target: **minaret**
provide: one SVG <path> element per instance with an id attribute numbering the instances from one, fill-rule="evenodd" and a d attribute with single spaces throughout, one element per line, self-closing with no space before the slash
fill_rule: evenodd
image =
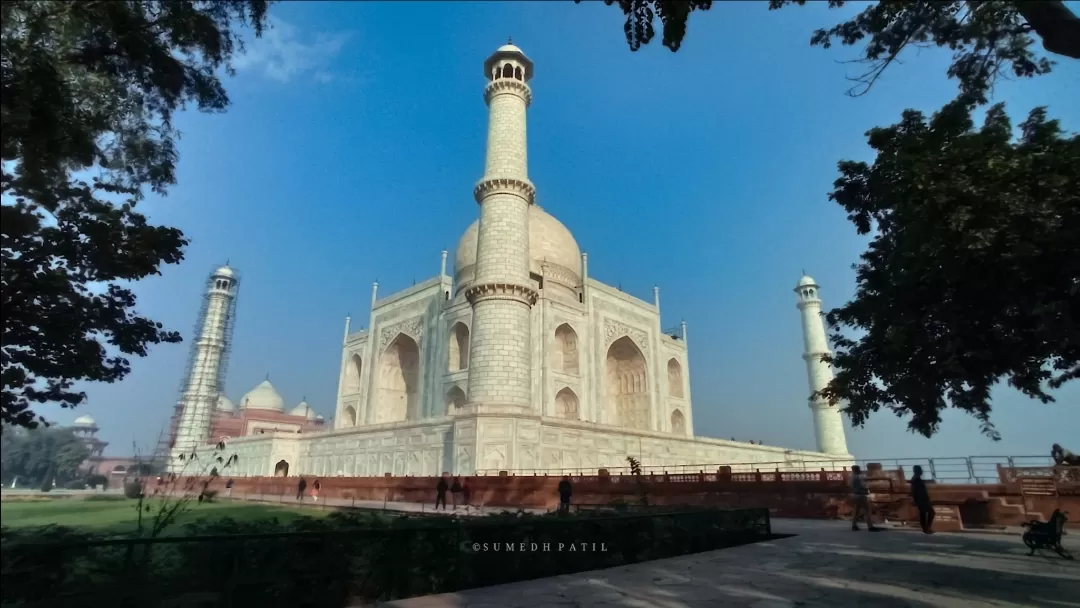
<path id="1" fill-rule="evenodd" d="M 507 43 L 484 62 L 484 74 L 488 81 L 483 95 L 489 108 L 489 119 L 485 173 L 473 190 L 480 209 L 475 278 L 464 294 L 473 307 L 473 318 L 467 404 L 478 409 L 509 411 L 531 407 L 531 309 L 538 297 L 529 277 L 529 242 L 528 209 L 534 201 L 535 190 L 527 174 L 526 110 L 532 99 L 528 83 L 533 73 L 533 64 L 517 46 Z"/>
<path id="2" fill-rule="evenodd" d="M 825 388 L 833 378 L 831 367 L 821 359 L 823 355 L 831 354 L 829 350 L 821 310 L 821 301 L 819 297 L 819 287 L 812 278 L 804 274 L 795 289 L 798 299 L 797 308 L 801 311 L 804 346 L 803 358 L 806 364 L 810 394 L 809 404 L 813 413 L 817 450 L 826 454 L 843 455 L 848 454 L 843 419 L 838 405 L 831 407 L 825 399 L 813 396 L 816 392 Z"/>
<path id="3" fill-rule="evenodd" d="M 196 336 L 193 341 L 184 385 L 179 402 L 181 410 L 177 434 L 171 450 L 169 470 L 177 472 L 183 469 L 185 463 L 178 458 L 182 454 L 190 454 L 194 448 L 204 445 L 210 440 L 210 430 L 214 409 L 224 384 L 225 369 L 235 316 L 235 304 L 239 280 L 235 270 L 226 265 L 218 268 L 211 274 L 207 282 L 203 305 L 196 328 Z"/>

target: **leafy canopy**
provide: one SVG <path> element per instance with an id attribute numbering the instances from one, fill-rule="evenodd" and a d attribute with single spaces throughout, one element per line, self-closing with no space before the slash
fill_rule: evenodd
<path id="1" fill-rule="evenodd" d="M 1021 125 L 1018 141 L 1002 104 L 991 107 L 982 126 L 975 130 L 971 114 L 976 104 L 961 99 L 946 106 L 928 120 L 919 112 L 907 110 L 898 124 L 869 131 L 869 144 L 878 154 L 873 164 L 843 160 L 831 199 L 843 206 L 860 234 L 876 233 L 856 269 L 857 288 L 854 300 L 827 314 L 836 351 L 832 359 L 837 376 L 822 394 L 834 403 L 844 400 L 854 423 L 863 424 L 870 413 L 886 406 L 899 416 L 910 415 L 909 428 L 930 437 L 938 428 L 941 412 L 948 404 L 977 416 L 987 434 L 998 437 L 989 419 L 991 387 L 1002 377 L 1029 397 L 1052 402 L 1043 385 L 1055 388 L 1080 376 L 1080 135 L 1065 136 L 1057 121 L 1047 119 L 1045 108 L 1035 108 Z M 864 335 L 856 341 L 844 335 L 844 328 L 858 328 Z"/>
<path id="2" fill-rule="evenodd" d="M 834 404 L 843 402 L 854 423 L 863 424 L 871 413 L 886 408 L 909 419 L 909 429 L 929 437 L 938 430 L 942 409 L 952 406 L 975 415 L 987 436 L 999 437 L 990 420 L 990 388 L 1002 378 L 1025 394 L 1047 403 L 1054 399 L 1046 392 L 1080 376 L 1080 139 L 1065 134 L 1044 108 L 1037 108 L 1021 123 L 1018 141 L 1001 104 L 991 107 L 981 128 L 975 129 L 971 112 L 985 102 L 995 82 L 1002 76 L 1031 77 L 1050 72 L 1054 62 L 1035 51 L 1036 36 L 1046 51 L 1071 60 L 1080 58 L 1080 20 L 1064 2 L 922 1 L 872 3 L 849 21 L 812 33 L 811 46 L 863 45 L 860 62 L 868 67 L 848 94 L 866 94 L 880 76 L 908 47 L 938 46 L 954 53 L 947 75 L 959 82 L 960 96 L 928 120 L 919 112 L 907 110 L 898 124 L 867 133 L 877 157 L 873 164 L 841 160 L 831 199 L 844 207 L 859 233 L 876 235 L 856 267 L 856 299 L 827 314 L 836 354 L 830 358 L 837 376 L 821 394 Z M 711 9 L 712 2 L 625 0 L 617 3 L 626 16 L 624 31 L 632 51 L 654 38 L 653 20 L 658 16 L 663 26 L 663 44 L 674 52 L 680 48 L 691 11 Z M 805 0 L 770 0 L 769 9 L 805 4 Z M 855 330 L 863 336 L 852 340 L 844 330 Z M 844 6 L 843 0 L 829 0 L 831 9 Z"/>
<path id="3" fill-rule="evenodd" d="M 59 427 L 31 429 L 12 429 L 16 432 L 5 431 L 0 441 L 3 445 L 0 455 L 0 466 L 4 482 L 9 483 L 16 475 L 24 481 L 18 485 L 26 486 L 26 482 L 38 484 L 47 479 L 54 479 L 61 483 L 78 477 L 78 469 L 90 453 L 84 442 L 73 434 L 72 429 Z"/>
<path id="4" fill-rule="evenodd" d="M 258 36 L 266 23 L 266 0 L 126 1 L 60 2 L 21 0 L 2 4 L 2 88 L 0 98 L 3 201 L 0 207 L 0 241 L 3 329 L 0 347 L 3 422 L 30 427 L 37 425 L 32 403 L 56 402 L 73 408 L 86 398 L 71 387 L 79 380 L 115 382 L 131 371 L 126 355 L 145 356 L 149 344 L 180 342 L 180 335 L 135 312 L 135 295 L 122 284 L 159 273 L 160 265 L 181 262 L 186 239 L 176 228 L 151 225 L 135 208 L 147 189 L 162 196 L 175 181 L 177 132 L 171 118 L 189 103 L 206 112 L 223 111 L 230 102 L 218 76 L 240 47 L 237 25 L 251 25 Z"/>

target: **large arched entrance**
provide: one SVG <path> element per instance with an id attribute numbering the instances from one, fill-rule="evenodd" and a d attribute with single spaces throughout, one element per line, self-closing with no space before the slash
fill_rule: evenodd
<path id="1" fill-rule="evenodd" d="M 625 428 L 650 429 L 650 410 L 645 357 L 635 343 L 629 337 L 625 336 L 613 342 L 608 351 L 606 361 L 606 383 L 608 422 Z"/>
<path id="2" fill-rule="evenodd" d="M 418 404 L 419 384 L 419 349 L 417 343 L 410 337 L 404 334 L 399 334 L 382 354 L 380 362 L 380 378 L 379 401 L 374 422 L 380 423 L 406 421 L 410 415 L 414 415 Z"/>
<path id="3" fill-rule="evenodd" d="M 274 477 L 287 477 L 289 472 L 289 466 L 288 462 L 284 460 L 281 460 L 276 463 L 274 471 Z"/>

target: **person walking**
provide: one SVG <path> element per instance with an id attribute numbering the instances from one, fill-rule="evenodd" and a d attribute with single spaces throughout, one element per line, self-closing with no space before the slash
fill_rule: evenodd
<path id="1" fill-rule="evenodd" d="M 306 479 L 302 478 L 299 481 L 297 488 L 296 500 L 298 501 L 302 500 L 306 489 L 307 485 Z"/>
<path id="2" fill-rule="evenodd" d="M 436 487 L 436 498 L 435 509 L 438 510 L 440 503 L 444 511 L 446 510 L 446 493 L 448 489 L 448 485 L 445 477 L 440 477 Z"/>
<path id="3" fill-rule="evenodd" d="M 225 494 L 226 498 L 231 498 L 231 494 L 234 484 L 234 480 L 230 478 L 227 482 L 225 487 L 226 491 Z"/>
<path id="4" fill-rule="evenodd" d="M 452 508 L 456 510 L 458 503 L 458 498 L 462 490 L 462 489 L 459 477 L 455 477 L 450 488 L 452 503 Z"/>
<path id="5" fill-rule="evenodd" d="M 558 513 L 562 515 L 568 514 L 569 511 L 572 493 L 572 485 L 569 476 L 564 476 L 558 485 L 558 491 L 560 500 L 559 504 Z"/>
<path id="6" fill-rule="evenodd" d="M 921 528 L 925 534 L 933 534 L 932 526 L 935 514 L 925 481 L 922 477 L 923 471 L 920 465 L 913 466 L 913 477 L 910 483 L 912 496 L 914 502 L 919 512 L 919 519 Z"/>
<path id="7" fill-rule="evenodd" d="M 315 479 L 310 492 L 313 502 L 318 502 L 319 493 L 321 489 L 321 483 L 319 479 Z"/>
<path id="8" fill-rule="evenodd" d="M 870 502 L 870 493 L 864 476 L 858 464 L 851 467 L 851 474 L 850 483 L 852 495 L 853 514 L 852 519 L 852 530 L 857 531 L 860 529 L 857 524 L 860 514 L 864 516 L 868 531 L 872 531 L 876 530 L 871 521 L 872 514 L 872 510 Z"/>
<path id="9" fill-rule="evenodd" d="M 471 489 L 469 485 L 468 478 L 465 478 L 462 482 L 461 488 L 462 498 L 463 503 L 467 510 L 470 504 Z"/>

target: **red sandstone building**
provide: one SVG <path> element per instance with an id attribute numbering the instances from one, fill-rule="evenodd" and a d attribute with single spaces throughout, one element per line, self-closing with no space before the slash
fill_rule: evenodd
<path id="1" fill-rule="evenodd" d="M 284 400 L 269 381 L 265 380 L 242 397 L 239 408 L 224 395 L 219 395 L 211 423 L 209 440 L 216 441 L 228 438 L 278 432 L 302 433 L 323 430 L 326 424 L 323 416 L 318 415 L 305 400 L 286 412 Z M 175 440 L 182 406 L 178 405 L 170 423 L 169 441 L 171 446 Z"/>

